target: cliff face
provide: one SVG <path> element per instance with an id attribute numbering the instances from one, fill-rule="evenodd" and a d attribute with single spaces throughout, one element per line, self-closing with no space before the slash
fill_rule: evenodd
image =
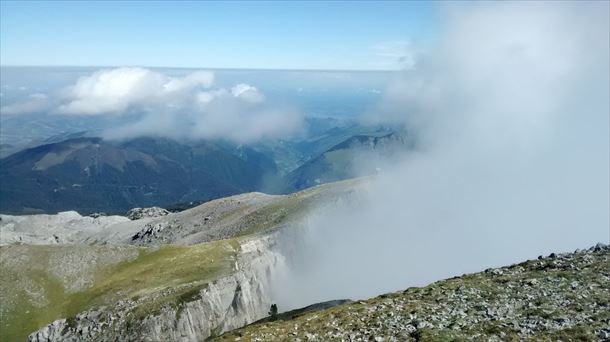
<path id="1" fill-rule="evenodd" d="M 283 267 L 286 259 L 276 250 L 277 234 L 272 234 L 243 240 L 240 245 L 240 252 L 237 256 L 234 269 L 230 274 L 212 282 L 198 291 L 179 296 L 173 303 L 155 307 L 150 305 L 151 298 L 123 300 L 110 307 L 102 307 L 82 312 L 72 319 L 60 319 L 33 333 L 28 337 L 28 341 L 79 341 L 90 340 L 109 341 L 120 340 L 143 341 L 199 341 L 255 321 L 266 316 L 272 301 L 270 294 L 270 277 L 276 268 Z"/>

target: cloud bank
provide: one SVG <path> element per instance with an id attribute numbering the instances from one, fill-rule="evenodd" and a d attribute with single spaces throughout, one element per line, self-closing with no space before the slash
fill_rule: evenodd
<path id="1" fill-rule="evenodd" d="M 389 291 L 422 285 L 438 279 L 516 262 L 542 254 L 586 247 L 600 241 L 608 243 L 610 224 L 609 176 L 610 153 L 609 112 L 609 6 L 607 2 L 473 3 L 459 8 L 442 8 L 445 26 L 438 46 L 419 62 L 416 70 L 402 73 L 387 91 L 387 98 L 371 120 L 404 125 L 417 142 L 415 150 L 406 152 L 402 158 L 378 165 L 383 171 L 361 189 L 356 201 L 323 208 L 313 212 L 294 236 L 287 236 L 284 245 L 292 267 L 277 276 L 275 297 L 282 310 L 336 298 L 363 298 Z"/>
<path id="2" fill-rule="evenodd" d="M 4 115 L 19 115 L 25 113 L 29 113 L 43 111 L 47 110 L 51 106 L 50 101 L 47 94 L 42 93 L 33 93 L 28 96 L 27 101 L 23 101 L 9 104 L 1 107 L 0 112 Z"/>
<path id="3" fill-rule="evenodd" d="M 203 138 L 225 139 L 240 143 L 247 143 L 265 139 L 286 137 L 299 132 L 302 126 L 301 118 L 295 111 L 285 108 L 279 108 L 265 104 L 265 97 L 256 87 L 241 83 L 229 89 L 221 88 L 214 88 L 214 74 L 208 71 L 198 71 L 180 78 L 169 77 L 150 70 L 139 68 L 122 68 L 112 70 L 102 71 L 81 79 L 68 92 L 69 103 L 59 107 L 57 112 L 72 114 L 90 114 L 127 113 L 134 110 L 144 113 L 138 121 L 104 132 L 107 138 L 118 139 L 148 135 L 165 136 L 176 138 L 198 139 Z"/>
<path id="4" fill-rule="evenodd" d="M 126 123 L 105 131 L 103 137 L 111 139 L 121 139 L 150 135 L 184 139 L 206 139 L 210 138 L 225 139 L 240 143 L 248 143 L 264 139 L 283 138 L 300 133 L 303 125 L 301 116 L 294 109 L 270 104 L 260 90 L 250 84 L 240 83 L 229 88 L 215 87 L 214 73 L 210 71 L 196 71 L 181 77 L 173 77 L 153 70 L 136 67 L 124 67 L 112 69 L 104 69 L 78 79 L 74 84 L 51 96 L 44 94 L 33 94 L 26 100 L 2 107 L 2 114 L 20 114 L 36 112 L 47 112 L 52 114 L 78 117 L 89 116 L 124 117 Z"/>
<path id="5" fill-rule="evenodd" d="M 168 106 L 176 105 L 177 101 L 187 101 L 194 91 L 199 88 L 208 88 L 213 84 L 214 78 L 213 72 L 198 71 L 181 78 L 173 78 L 151 70 L 133 67 L 135 68 L 120 68 L 108 70 L 101 70 L 89 76 L 79 78 L 75 84 L 67 89 L 64 94 L 64 103 L 59 106 L 56 111 L 62 114 L 87 115 L 98 115 L 112 113 L 121 113 L 135 107 L 160 105 L 164 103 Z"/>

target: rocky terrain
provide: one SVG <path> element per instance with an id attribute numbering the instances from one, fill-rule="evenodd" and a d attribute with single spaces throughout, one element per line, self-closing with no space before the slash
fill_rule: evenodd
<path id="1" fill-rule="evenodd" d="M 134 208 L 129 210 L 126 215 L 130 220 L 136 220 L 141 219 L 147 217 L 158 217 L 167 215 L 170 213 L 168 210 L 158 207 L 150 207 L 148 208 Z"/>
<path id="2" fill-rule="evenodd" d="M 421 288 L 409 288 L 401 292 L 391 293 L 374 298 L 338 306 L 322 311 L 293 316 L 289 319 L 251 325 L 220 336 L 217 340 L 222 341 L 415 341 L 481 340 L 492 341 L 522 340 L 583 341 L 610 341 L 610 246 L 599 244 L 589 249 L 551 255 L 500 268 L 488 269 L 483 272 L 440 281 Z"/>
<path id="3" fill-rule="evenodd" d="M 56 215 L 2 216 L 0 256 L 1 290 L 0 341 L 29 340 L 33 341 L 130 340 L 149 340 L 196 341 L 237 328 L 265 317 L 271 303 L 269 279 L 275 268 L 284 265 L 284 256 L 279 251 L 277 235 L 298 221 L 312 205 L 334 201 L 351 194 L 360 179 L 324 185 L 286 196 L 272 196 L 259 193 L 244 194 L 216 200 L 178 213 L 168 213 L 158 208 L 134 210 L 135 220 L 120 216 L 82 216 L 74 212 L 67 212 Z"/>
<path id="4" fill-rule="evenodd" d="M 0 245 L 20 243 L 27 244 L 46 244 L 75 243 L 80 242 L 90 235 L 100 232 L 113 225 L 124 222 L 129 222 L 128 218 L 121 216 L 106 216 L 102 215 L 86 216 L 82 216 L 73 210 L 52 215 L 41 214 L 39 215 L 15 216 L 11 215 L 0 215 Z"/>
<path id="5" fill-rule="evenodd" d="M 261 193 L 247 193 L 210 201 L 196 207 L 172 214 L 160 207 L 142 208 L 134 208 L 127 213 L 127 217 L 115 215 L 107 216 L 98 214 L 87 216 L 82 216 L 73 211 L 50 215 L 43 214 L 22 216 L 0 215 L 0 245 L 20 243 L 31 244 L 81 243 L 92 244 L 126 244 L 146 246 L 170 243 L 184 245 L 190 245 L 252 233 L 295 221 L 313 205 L 323 199 L 330 200 L 352 191 L 352 184 L 359 182 L 353 180 L 324 185 L 288 195 L 268 195 Z"/>
<path id="6" fill-rule="evenodd" d="M 290 254 L 282 244 L 312 207 L 355 197 L 365 178 L 322 185 L 289 195 L 243 194 L 215 200 L 181 212 L 171 213 L 161 208 L 136 208 L 124 216 L 80 215 L 75 212 L 65 212 L 55 215 L 1 216 L 0 227 L 0 341 L 200 341 L 211 337 L 229 341 L 307 340 L 382 341 L 474 339 L 479 340 L 602 340 L 610 338 L 610 247 L 600 245 L 571 253 L 554 254 L 518 264 L 436 282 L 427 286 L 358 301 L 340 300 L 316 304 L 268 317 L 273 292 L 272 275 L 289 263 Z"/>

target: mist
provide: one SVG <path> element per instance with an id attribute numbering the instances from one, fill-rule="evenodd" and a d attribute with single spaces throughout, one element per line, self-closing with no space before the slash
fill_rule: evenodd
<path id="1" fill-rule="evenodd" d="M 363 180 L 352 200 L 325 205 L 315 210 L 298 226 L 285 235 L 282 245 L 290 266 L 276 276 L 275 297 L 281 311 L 326 300 L 342 298 L 366 298 L 386 292 L 424 285 L 439 279 L 517 262 L 553 252 L 571 251 L 610 240 L 609 206 L 609 138 L 609 4 L 605 2 L 487 2 L 439 8 L 444 24 L 437 46 L 421 55 L 414 68 L 396 75 L 382 104 L 366 118 L 369 122 L 401 124 L 415 142 L 414 148 L 379 164 L 380 174 Z"/>

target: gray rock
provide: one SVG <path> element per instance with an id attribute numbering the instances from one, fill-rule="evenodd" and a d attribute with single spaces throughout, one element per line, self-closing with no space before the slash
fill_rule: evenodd
<path id="1" fill-rule="evenodd" d="M 608 246 L 600 242 L 601 243 L 598 243 L 590 249 L 593 251 L 598 252 L 603 250 L 607 248 L 608 248 Z"/>
<path id="2" fill-rule="evenodd" d="M 149 207 L 147 208 L 133 208 L 127 212 L 126 217 L 132 220 L 138 220 L 147 217 L 156 217 L 165 216 L 171 213 L 165 209 L 158 207 Z"/>

